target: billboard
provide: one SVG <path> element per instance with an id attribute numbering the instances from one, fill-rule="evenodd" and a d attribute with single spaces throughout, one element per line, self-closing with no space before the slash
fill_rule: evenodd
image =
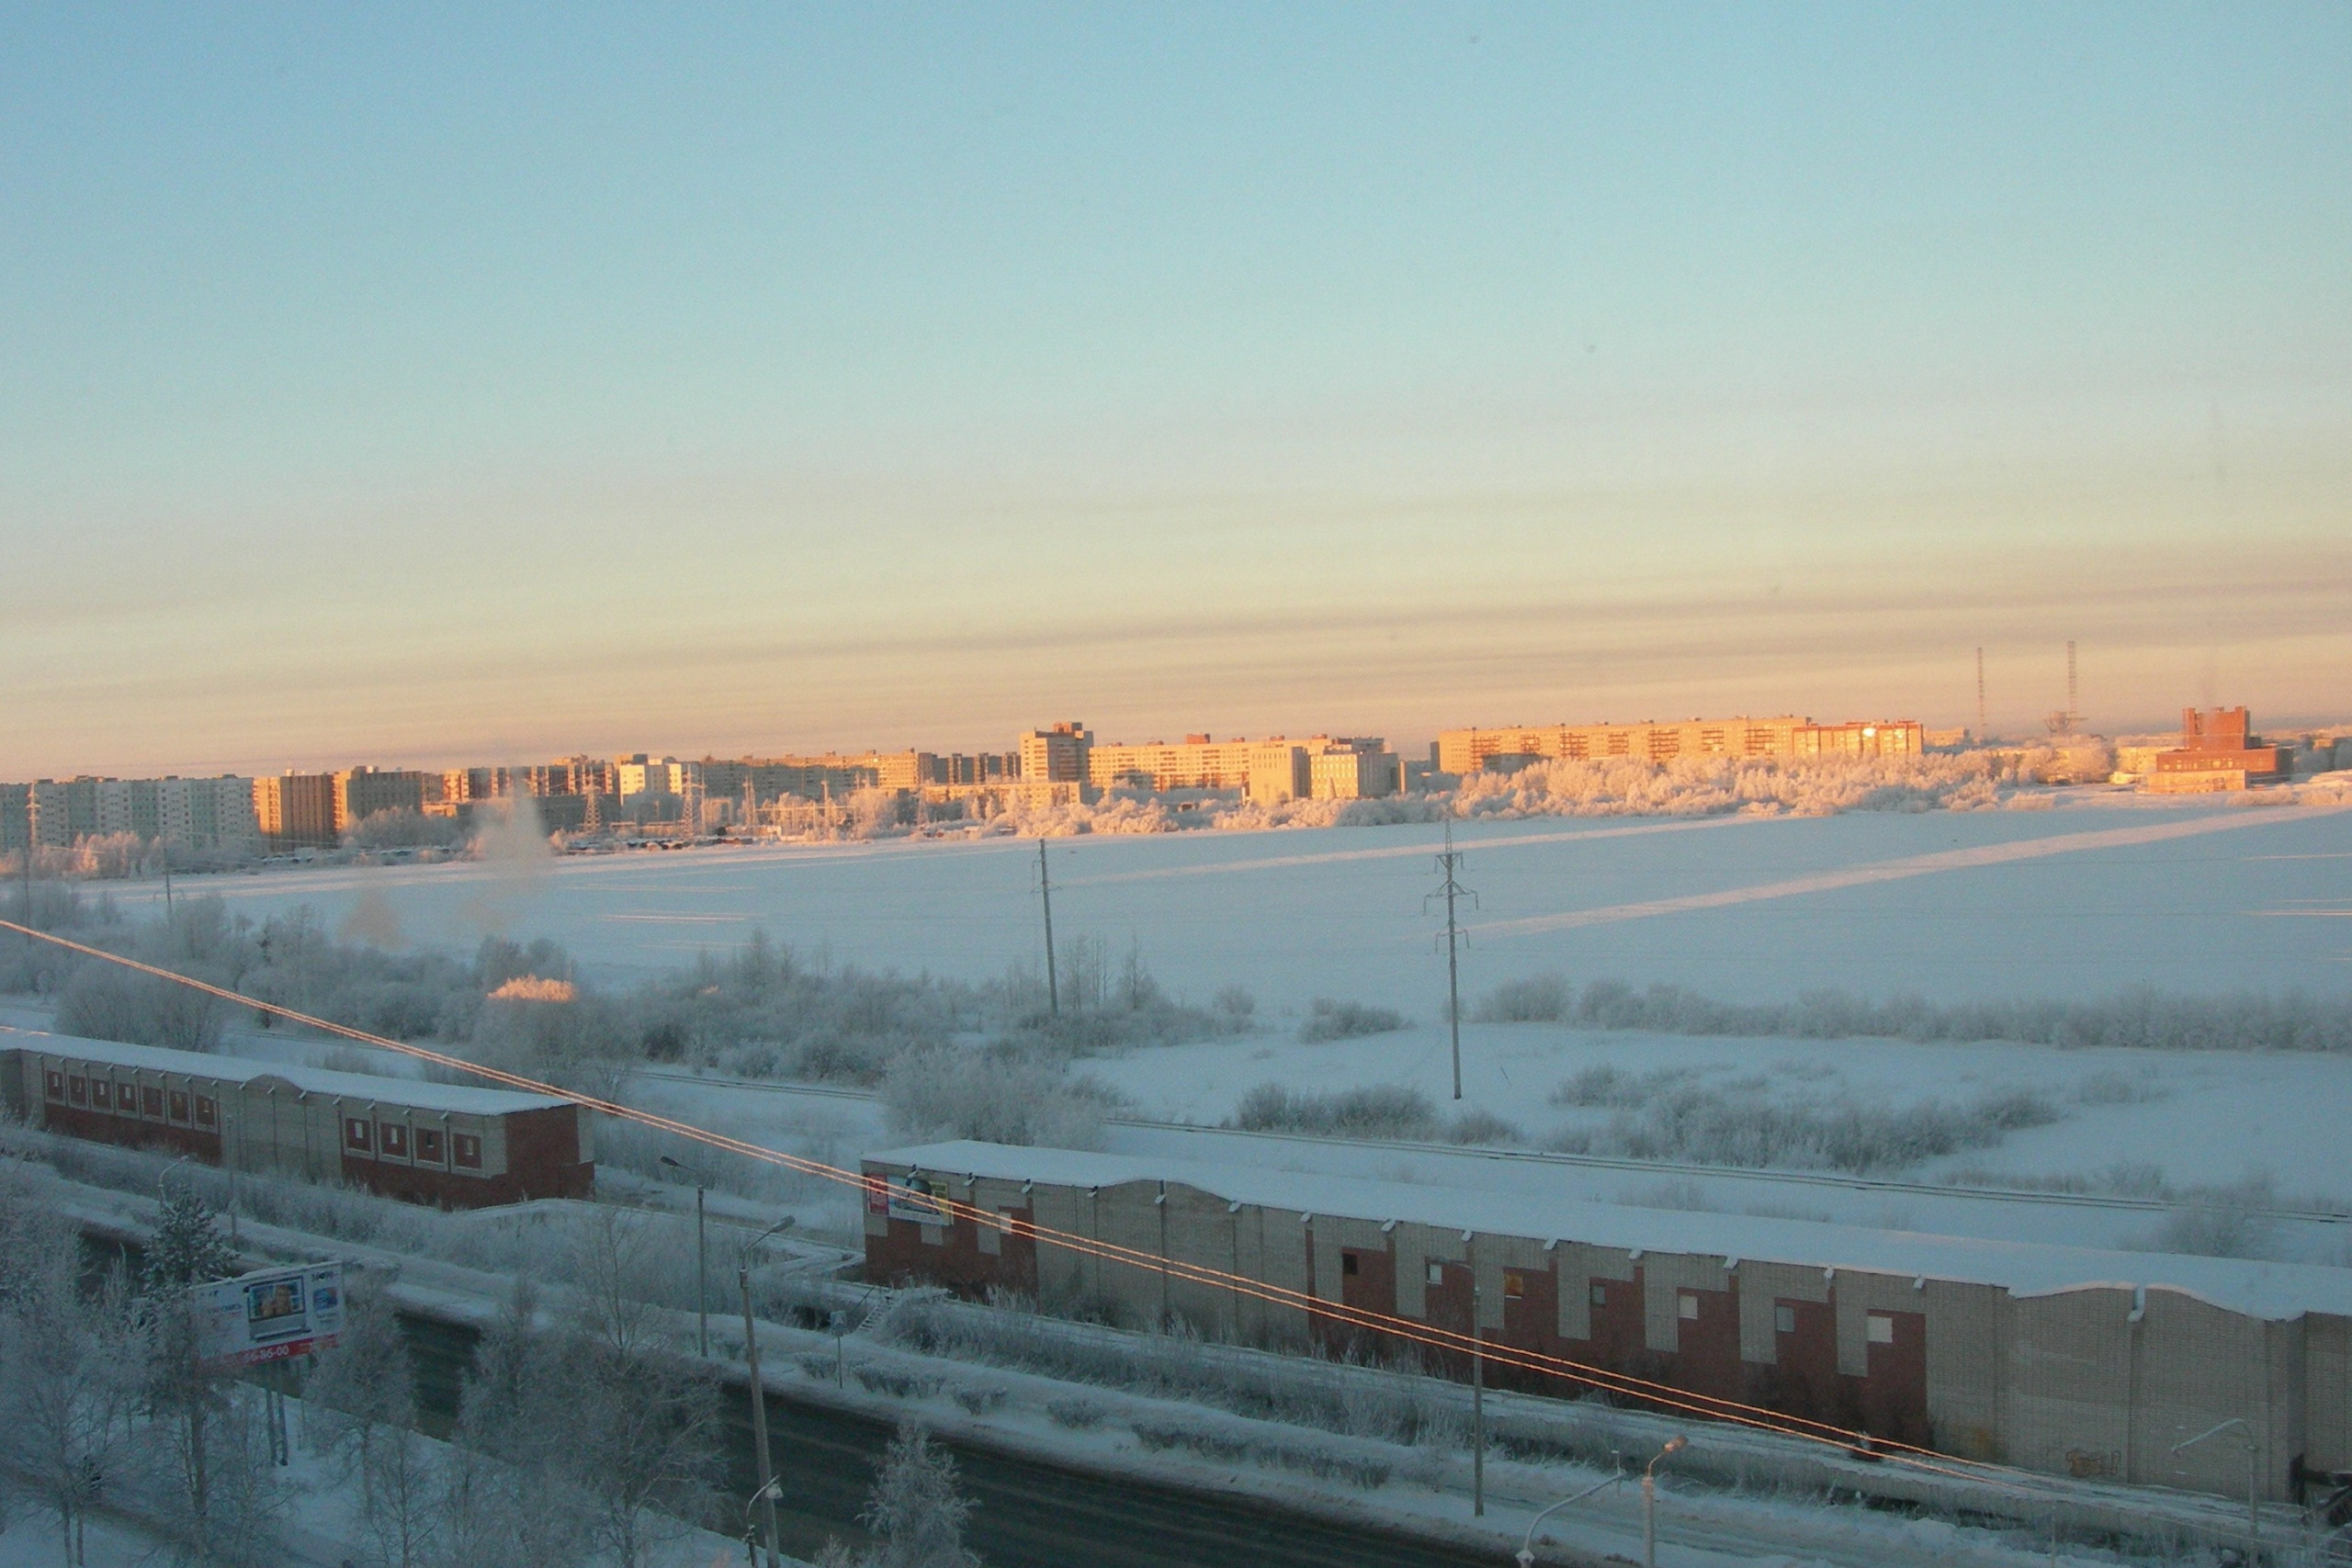
<path id="1" fill-rule="evenodd" d="M 330 1262 L 262 1270 L 200 1287 L 195 1293 L 198 1355 L 207 1364 L 245 1366 L 300 1357 L 337 1344 L 343 1325 L 344 1301 L 341 1264 Z"/>
<path id="2" fill-rule="evenodd" d="M 948 1225 L 952 1220 L 941 1201 L 947 1197 L 944 1179 L 911 1175 L 888 1177 L 886 1209 L 889 1217 L 933 1225 Z"/>

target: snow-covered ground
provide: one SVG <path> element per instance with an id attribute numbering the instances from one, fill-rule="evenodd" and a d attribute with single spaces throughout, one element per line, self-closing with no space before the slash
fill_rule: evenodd
<path id="1" fill-rule="evenodd" d="M 2352 991 L 2352 812 L 2325 807 L 2187 803 L 2081 789 L 2025 797 L 2052 810 L 1848 814 L 1826 818 L 1472 821 L 1457 826 L 1473 906 L 1465 991 L 1539 972 L 1678 983 L 1730 999 L 1779 1000 L 1821 987 L 1943 999 L 2102 995 L 2143 985 L 2186 991 Z M 310 905 L 327 921 L 379 940 L 464 944 L 489 930 L 560 941 L 597 972 L 639 972 L 739 943 L 752 931 L 865 966 L 981 979 L 1041 961 L 1035 842 L 905 841 L 713 849 L 552 861 L 300 870 L 179 880 L 180 892 L 216 893 L 254 918 Z M 1444 975 L 1427 908 L 1439 829 L 1408 826 L 1062 839 L 1049 844 L 1057 932 L 1098 937 L 1121 953 L 1133 942 L 1164 986 L 1198 1002 L 1238 983 L 1275 1019 L 1327 995 L 1442 1017 Z M 152 884 L 109 888 L 128 907 L 161 897 Z"/>

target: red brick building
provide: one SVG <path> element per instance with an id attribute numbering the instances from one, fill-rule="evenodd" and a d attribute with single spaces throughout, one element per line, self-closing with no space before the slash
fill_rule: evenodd
<path id="1" fill-rule="evenodd" d="M 2193 708 L 2184 708 L 2180 748 L 2157 753 L 2150 788 L 2160 793 L 2198 793 L 2243 790 L 2252 784 L 2275 782 L 2290 775 L 2291 759 L 2287 748 L 2268 746 L 2250 732 L 2247 708 L 2216 708 L 2207 715 Z"/>
<path id="2" fill-rule="evenodd" d="M 8 1110 L 36 1127 L 93 1141 L 166 1150 L 246 1170 L 290 1173 L 447 1208 L 472 1208 L 543 1198 L 588 1198 L 594 1195 L 594 1170 L 590 1116 L 572 1102 L 514 1091 L 327 1070 L 0 1028 L 0 1090 Z"/>

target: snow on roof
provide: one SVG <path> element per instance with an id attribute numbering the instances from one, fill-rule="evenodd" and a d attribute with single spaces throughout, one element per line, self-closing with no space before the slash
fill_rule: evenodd
<path id="1" fill-rule="evenodd" d="M 868 1153 L 866 1161 L 933 1172 L 1088 1188 L 1160 1179 L 1182 1184 L 1231 1201 L 1320 1216 L 1422 1224 L 1446 1229 L 1663 1253 L 1678 1253 L 2000 1287 L 2020 1297 L 2093 1288 L 2173 1290 L 2256 1318 L 2287 1320 L 2311 1310 L 2352 1316 L 2352 1269 L 2021 1243 L 1713 1213 L 1646 1209 L 1574 1199 L 1548 1200 L 1480 1190 L 1248 1167 L 958 1141 Z"/>
<path id="2" fill-rule="evenodd" d="M 303 1091 L 352 1100 L 396 1104 L 421 1110 L 490 1116 L 553 1107 L 570 1102 L 520 1091 L 323 1069 L 210 1054 L 96 1040 L 0 1026 L 0 1049 L 16 1048 L 117 1066 L 243 1083 L 274 1077 Z"/>

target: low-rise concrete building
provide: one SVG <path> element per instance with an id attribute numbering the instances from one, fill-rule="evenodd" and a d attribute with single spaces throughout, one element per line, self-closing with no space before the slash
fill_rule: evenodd
<path id="1" fill-rule="evenodd" d="M 2154 793 L 2181 794 L 2240 791 L 2254 784 L 2277 782 L 2291 776 L 2291 754 L 2287 748 L 2267 745 L 2250 730 L 2250 716 L 2246 707 L 2216 708 L 2209 715 L 2193 708 L 2184 709 L 2180 746 L 2156 754 L 2148 786 Z"/>
<path id="2" fill-rule="evenodd" d="M 447 1207 L 475 1207 L 536 1199 L 594 1196 L 594 1160 L 589 1115 L 572 1102 L 509 1090 L 377 1077 L 0 1028 L 0 1104 L 32 1125 L 68 1136 L 130 1146 L 158 1148 L 242 1169 L 281 1172 Z"/>
<path id="3" fill-rule="evenodd" d="M 1947 1238 L 1804 1222 L 1533 1200 L 1432 1186 L 961 1142 L 876 1152 L 865 1157 L 866 1269 L 875 1280 L 934 1282 L 973 1295 L 995 1287 L 1034 1294 L 1049 1308 L 1098 1312 L 1129 1323 L 1183 1323 L 1208 1337 L 1382 1352 L 1385 1337 L 1228 1287 L 1041 1242 L 1042 1228 L 1272 1284 L 1318 1301 L 1466 1334 L 1474 1323 L 1489 1342 L 1880 1438 L 2054 1473 L 2245 1494 L 2244 1454 L 2219 1444 L 2175 1456 L 2169 1445 L 2225 1420 L 2246 1420 L 2259 1447 L 2256 1478 L 2264 1496 L 2287 1497 L 2300 1475 L 2352 1470 L 2352 1270 Z M 1582 1393 L 1572 1382 L 1493 1367 L 1488 1376 L 1545 1393 Z M 985 1224 L 938 1207 L 940 1198 L 994 1217 Z"/>

